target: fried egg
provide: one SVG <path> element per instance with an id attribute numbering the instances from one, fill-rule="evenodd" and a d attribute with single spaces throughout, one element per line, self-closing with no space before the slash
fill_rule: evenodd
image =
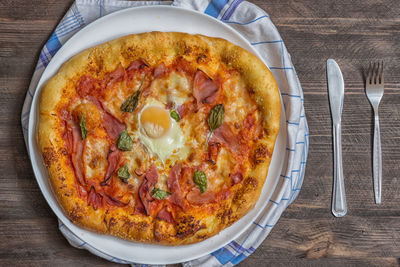
<path id="1" fill-rule="evenodd" d="M 188 147 L 184 145 L 186 141 L 178 123 L 170 117 L 170 113 L 169 112 L 162 103 L 154 99 L 153 99 L 146 103 L 143 107 L 139 114 L 139 138 L 142 143 L 147 149 L 150 152 L 155 155 L 163 162 L 170 157 L 183 159 L 187 157 L 188 153 Z"/>

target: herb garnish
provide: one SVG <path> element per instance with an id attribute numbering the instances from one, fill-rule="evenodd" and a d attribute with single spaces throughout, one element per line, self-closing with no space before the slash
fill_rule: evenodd
<path id="1" fill-rule="evenodd" d="M 168 192 L 158 188 L 154 187 L 152 191 L 151 192 L 151 196 L 154 198 L 161 200 L 165 198 L 166 197 L 172 193 L 170 193 Z"/>
<path id="2" fill-rule="evenodd" d="M 129 179 L 130 175 L 128 166 L 126 165 L 128 164 L 124 164 L 120 169 L 119 167 L 118 173 L 118 177 L 122 179 L 121 180 L 125 183 L 127 183 L 127 179 Z"/>
<path id="3" fill-rule="evenodd" d="M 133 141 L 131 137 L 129 135 L 127 131 L 128 130 L 124 130 L 121 134 L 119 138 L 118 137 L 117 145 L 120 150 L 128 151 L 132 149 L 133 145 Z"/>
<path id="4" fill-rule="evenodd" d="M 207 120 L 210 131 L 209 135 L 207 139 L 207 140 L 210 138 L 213 131 L 221 126 L 224 120 L 224 114 L 225 110 L 223 104 L 218 104 L 212 108 L 210 112 Z"/>
<path id="5" fill-rule="evenodd" d="M 86 122 L 85 116 L 82 114 L 80 122 L 80 126 L 82 139 L 85 139 L 87 135 Z"/>
<path id="6" fill-rule="evenodd" d="M 201 193 L 204 193 L 206 191 L 207 185 L 207 179 L 206 174 L 202 171 L 198 170 L 194 172 L 193 181 L 194 179 L 195 184 L 199 186 Z"/>
<path id="7" fill-rule="evenodd" d="M 128 98 L 124 101 L 120 108 L 121 111 L 126 112 L 133 112 L 136 108 L 138 104 L 139 100 L 140 90 L 138 90 L 134 93 Z"/>
<path id="8" fill-rule="evenodd" d="M 170 113 L 170 115 L 175 121 L 179 122 L 180 120 L 181 119 L 179 114 L 176 110 L 172 110 Z"/>

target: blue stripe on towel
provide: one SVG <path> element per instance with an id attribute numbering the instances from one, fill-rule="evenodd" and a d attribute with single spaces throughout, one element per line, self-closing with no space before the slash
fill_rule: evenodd
<path id="1" fill-rule="evenodd" d="M 219 14 L 223 8 L 228 2 L 228 0 L 211 0 L 206 9 L 204 12 L 205 13 L 213 17 L 217 18 L 219 15 Z"/>

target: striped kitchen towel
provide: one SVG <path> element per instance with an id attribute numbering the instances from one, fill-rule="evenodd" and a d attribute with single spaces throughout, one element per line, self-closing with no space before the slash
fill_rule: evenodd
<path id="1" fill-rule="evenodd" d="M 85 26 L 98 18 L 118 10 L 130 7 L 148 5 L 169 5 L 191 9 L 203 12 L 222 21 L 242 34 L 253 46 L 258 51 L 273 73 L 278 83 L 282 97 L 287 119 L 287 155 L 278 185 L 269 203 L 252 225 L 238 238 L 225 246 L 204 257 L 183 263 L 184 266 L 232 266 L 239 263 L 251 254 L 268 235 L 287 206 L 297 197 L 303 181 L 309 143 L 307 122 L 304 111 L 302 89 L 289 55 L 286 49 L 282 39 L 267 13 L 255 5 L 245 1 L 239 0 L 177 0 L 173 2 L 156 1 L 148 2 L 139 2 L 108 0 L 76 0 L 61 21 L 42 50 L 24 102 L 21 119 L 25 140 L 27 144 L 27 132 L 29 113 L 32 100 L 39 79 L 45 68 L 58 50 L 72 35 Z M 76 236 L 64 225 L 60 222 L 59 226 L 60 230 L 72 246 L 89 250 L 92 253 L 113 262 L 125 263 L 139 266 L 140 263 L 127 262 L 102 253 L 84 242 Z"/>

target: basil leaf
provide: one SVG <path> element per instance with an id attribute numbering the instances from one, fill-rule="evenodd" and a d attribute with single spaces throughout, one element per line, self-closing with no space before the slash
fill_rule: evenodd
<path id="1" fill-rule="evenodd" d="M 128 151 L 132 149 L 133 145 L 133 141 L 131 137 L 129 135 L 127 131 L 128 130 L 124 130 L 121 134 L 119 138 L 118 137 L 117 145 L 120 150 Z"/>
<path id="2" fill-rule="evenodd" d="M 136 108 L 138 104 L 139 100 L 140 90 L 138 90 L 134 93 L 128 98 L 124 101 L 120 108 L 121 111 L 126 112 L 133 112 Z"/>
<path id="3" fill-rule="evenodd" d="M 122 179 L 121 180 L 125 183 L 127 183 L 127 179 L 131 178 L 130 177 L 129 169 L 127 165 L 128 164 L 124 164 L 118 171 L 118 177 Z"/>
<path id="4" fill-rule="evenodd" d="M 211 132 L 218 128 L 222 125 L 224 118 L 224 114 L 225 110 L 223 105 L 221 104 L 217 104 L 219 105 L 214 106 L 211 110 L 208 117 L 208 124 Z"/>
<path id="5" fill-rule="evenodd" d="M 87 135 L 86 122 L 85 116 L 82 114 L 80 122 L 80 126 L 82 139 L 85 139 Z"/>
<path id="6" fill-rule="evenodd" d="M 170 112 L 170 116 L 176 121 L 179 122 L 181 118 L 180 117 L 179 113 L 177 111 L 173 110 Z"/>
<path id="7" fill-rule="evenodd" d="M 206 175 L 203 171 L 199 171 L 199 170 L 194 172 L 193 181 L 194 179 L 195 184 L 199 186 L 201 193 L 204 193 L 206 191 L 207 185 L 207 179 Z"/>
<path id="8" fill-rule="evenodd" d="M 165 198 L 166 197 L 172 193 L 170 193 L 168 192 L 154 187 L 152 191 L 151 192 L 151 196 L 154 198 L 161 200 Z"/>

